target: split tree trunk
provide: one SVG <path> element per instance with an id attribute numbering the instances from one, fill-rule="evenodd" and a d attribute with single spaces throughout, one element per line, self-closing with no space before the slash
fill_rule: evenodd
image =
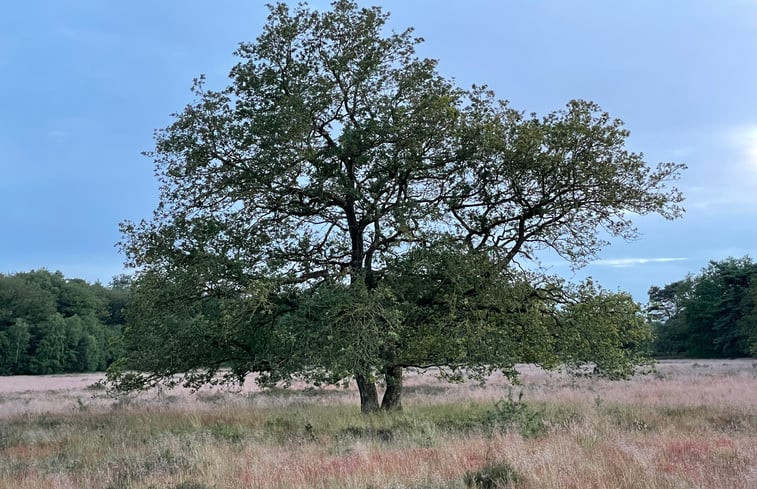
<path id="1" fill-rule="evenodd" d="M 384 372 L 387 387 L 380 406 L 375 382 L 371 381 L 363 374 L 356 374 L 355 377 L 360 396 L 362 413 L 372 413 L 380 410 L 401 410 L 402 368 L 392 366 L 386 368 Z M 372 261 L 373 249 L 366 256 L 363 236 L 364 226 L 361 227 L 356 215 L 354 198 L 348 197 L 344 210 L 348 225 L 352 248 L 351 250 L 350 275 L 351 285 L 362 280 L 369 290 L 376 289 L 376 280 L 372 268 Z M 350 179 L 355 186 L 354 164 L 350 161 L 348 165 L 350 172 Z"/>
<path id="2" fill-rule="evenodd" d="M 384 374 L 387 388 L 379 405 L 378 392 L 375 383 L 367 379 L 366 376 L 359 374 L 355 376 L 360 396 L 361 406 L 361 411 L 363 414 L 377 412 L 379 409 L 385 411 L 398 411 L 402 410 L 402 402 L 403 372 L 402 367 L 396 366 L 390 366 L 385 369 Z"/>
<path id="3" fill-rule="evenodd" d="M 385 369 L 386 390 L 384 394 L 381 406 L 381 409 L 387 411 L 398 411 L 402 409 L 401 398 L 403 382 L 402 374 L 403 375 L 402 367 L 396 366 L 390 366 Z"/>
<path id="4" fill-rule="evenodd" d="M 375 383 L 368 380 L 363 374 L 358 374 L 355 376 L 360 396 L 361 406 L 361 413 L 371 413 L 379 410 L 379 406 L 378 395 Z"/>

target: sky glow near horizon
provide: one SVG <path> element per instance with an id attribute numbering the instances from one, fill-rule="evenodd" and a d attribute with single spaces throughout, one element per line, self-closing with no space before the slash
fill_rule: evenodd
<path id="1" fill-rule="evenodd" d="M 757 121 L 757 2 L 741 0 L 714 2 L 702 0 L 660 2 L 649 0 L 632 2 L 479 0 L 468 2 L 377 0 L 359 5 L 377 4 L 392 13 L 388 26 L 398 32 L 411 25 L 424 40 L 417 54 L 439 60 L 439 71 L 464 87 L 484 83 L 519 110 L 542 114 L 562 108 L 573 97 L 595 101 L 630 129 L 629 150 L 643 152 L 649 165 L 673 160 L 690 166 L 678 184 L 686 197 L 684 218 L 672 222 L 653 216 L 635 216 L 641 237 L 632 241 L 613 240 L 594 263 L 574 272 L 566 262 L 544 258 L 547 270 L 574 281 L 589 276 L 608 289 L 629 291 L 642 302 L 650 285 L 663 285 L 700 270 L 708 261 L 757 254 Z M 152 132 L 171 123 L 171 116 L 191 101 L 191 80 L 204 72 L 211 88 L 226 86 L 236 44 L 257 38 L 267 14 L 262 2 L 178 0 L 121 3 L 86 0 L 63 2 L 33 0 L 8 4 L 0 21 L 0 187 L 0 274 L 42 268 L 61 271 L 67 276 L 107 282 L 122 271 L 123 258 L 116 249 L 119 221 L 150 218 L 159 190 L 151 161 L 140 153 L 153 147 Z M 310 1 L 312 8 L 328 8 L 328 1 Z"/>

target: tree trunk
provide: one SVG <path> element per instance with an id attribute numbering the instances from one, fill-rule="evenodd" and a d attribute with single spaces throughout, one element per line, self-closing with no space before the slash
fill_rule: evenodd
<path id="1" fill-rule="evenodd" d="M 379 409 L 378 395 L 375 383 L 370 381 L 362 374 L 357 374 L 355 377 L 359 391 L 361 404 L 361 413 L 370 413 L 378 411 Z"/>
<path id="2" fill-rule="evenodd" d="M 386 390 L 384 394 L 381 406 L 381 409 L 387 411 L 398 411 L 402 409 L 401 401 L 403 374 L 402 367 L 398 366 L 390 366 L 385 369 Z"/>

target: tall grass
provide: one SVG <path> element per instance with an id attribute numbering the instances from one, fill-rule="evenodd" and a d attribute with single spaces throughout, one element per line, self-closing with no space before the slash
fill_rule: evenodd
<path id="1" fill-rule="evenodd" d="M 354 390 L 307 390 L 259 392 L 249 387 L 242 392 L 205 392 L 191 397 L 182 392 L 152 394 L 125 402 L 102 398 L 85 386 L 36 391 L 30 383 L 22 390 L 8 388 L 13 378 L 0 378 L 0 488 L 216 489 L 245 488 L 295 488 L 413 489 L 510 487 L 527 489 L 656 488 L 749 489 L 757 485 L 757 367 L 745 361 L 707 362 L 663 362 L 657 374 L 619 383 L 573 379 L 524 366 L 523 385 L 513 388 L 496 376 L 487 388 L 471 384 L 445 385 L 431 377 L 411 376 L 405 412 L 361 416 Z"/>

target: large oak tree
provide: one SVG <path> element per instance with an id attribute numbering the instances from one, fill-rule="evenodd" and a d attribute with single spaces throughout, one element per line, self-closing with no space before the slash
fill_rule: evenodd
<path id="1" fill-rule="evenodd" d="M 208 90 L 202 77 L 194 84 L 195 102 L 176 115 L 173 124 L 157 133 L 153 156 L 161 186 L 160 203 L 151 221 L 123 223 L 123 248 L 131 265 L 139 269 L 125 364 L 151 373 L 140 376 L 114 375 L 125 385 L 142 386 L 187 371 L 190 385 L 209 381 L 222 365 L 237 377 L 251 371 L 265 372 L 273 379 L 296 372 L 332 382 L 349 374 L 357 380 L 364 412 L 380 407 L 375 382 L 382 375 L 388 385 L 384 406 L 398 407 L 403 367 L 437 365 L 505 368 L 523 359 L 548 364 L 568 360 L 597 360 L 603 352 L 621 352 L 628 347 L 621 324 L 634 324 L 638 315 L 628 297 L 585 287 L 572 290 L 522 269 L 535 261 L 540 250 L 550 249 L 578 266 L 588 261 L 606 244 L 602 236 L 635 237 L 631 216 L 656 213 L 670 219 L 680 216 L 681 193 L 669 186 L 683 166 L 667 162 L 650 169 L 641 155 L 626 150 L 627 130 L 592 102 L 572 101 L 564 108 L 541 118 L 514 110 L 484 87 L 461 88 L 437 72 L 435 60 L 417 58 L 412 30 L 390 32 L 381 8 L 362 9 L 349 0 L 337 0 L 327 13 L 275 4 L 257 41 L 240 45 L 227 89 Z M 569 356 L 565 338 L 584 339 L 601 330 L 617 332 L 616 337 Z M 595 292 L 583 309 L 574 307 L 589 289 Z M 591 325 L 573 321 L 582 314 Z M 596 306 L 608 314 L 585 312 Z M 628 365 L 638 358 L 620 355 Z"/>

